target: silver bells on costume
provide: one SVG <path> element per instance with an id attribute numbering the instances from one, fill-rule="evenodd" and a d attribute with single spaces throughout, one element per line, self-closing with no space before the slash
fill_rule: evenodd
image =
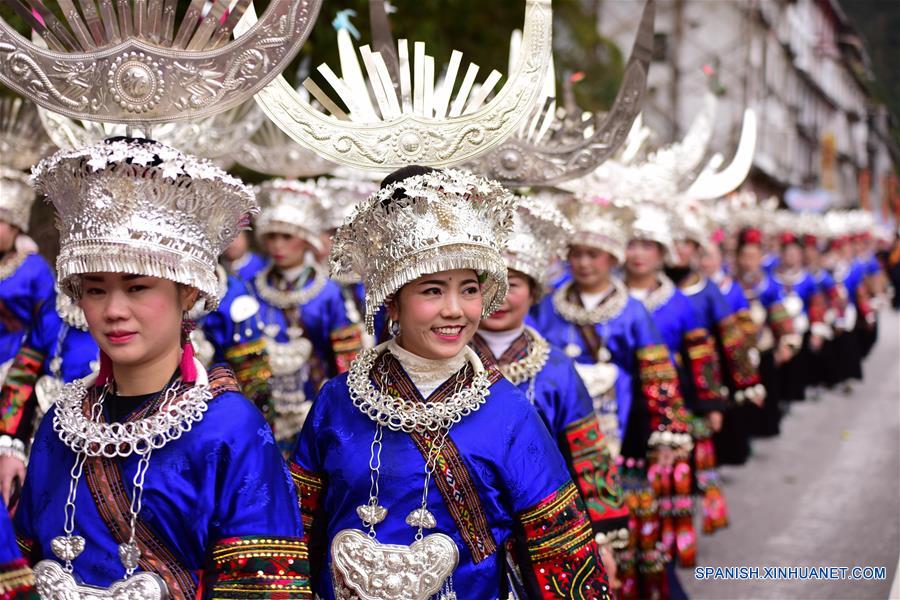
<path id="1" fill-rule="evenodd" d="M 304 239 L 317 249 L 321 248 L 319 234 L 324 228 L 324 216 L 319 198 L 319 190 L 316 184 L 293 180 L 275 179 L 263 183 L 255 188 L 262 209 L 255 223 L 255 230 L 259 238 L 272 233 L 278 233 L 290 235 Z"/>
<path id="2" fill-rule="evenodd" d="M 0 221 L 4 221 L 16 227 L 23 232 L 27 232 L 33 203 L 35 199 L 35 192 L 29 183 L 27 174 L 0 165 Z"/>
<path id="3" fill-rule="evenodd" d="M 75 298 L 80 296 L 80 275 L 93 272 L 133 273 L 163 278 L 195 288 L 202 294 L 209 310 L 215 309 L 220 299 L 216 268 L 218 256 L 246 225 L 247 216 L 256 212 L 257 207 L 252 191 L 240 181 L 209 162 L 149 140 L 115 138 L 93 146 L 57 152 L 33 167 L 33 181 L 37 190 L 46 195 L 54 205 L 58 215 L 57 226 L 60 232 L 60 252 L 56 262 L 60 290 Z"/>
<path id="4" fill-rule="evenodd" d="M 350 280 L 354 274 L 363 280 L 366 290 L 366 319 L 369 332 L 373 331 L 374 315 L 388 298 L 406 284 L 425 274 L 457 269 L 473 269 L 481 276 L 485 315 L 492 313 L 502 303 L 507 291 L 507 267 L 502 255 L 512 224 L 514 201 L 512 194 L 496 182 L 465 172 L 449 169 L 412 176 L 384 187 L 358 206 L 355 213 L 335 234 L 331 256 L 332 277 Z"/>
<path id="5" fill-rule="evenodd" d="M 504 255 L 509 268 L 521 272 L 535 280 L 541 288 L 547 286 L 551 267 L 563 257 L 574 230 L 570 223 L 548 198 L 541 196 L 535 197 L 518 197 L 513 224 L 513 229 Z"/>

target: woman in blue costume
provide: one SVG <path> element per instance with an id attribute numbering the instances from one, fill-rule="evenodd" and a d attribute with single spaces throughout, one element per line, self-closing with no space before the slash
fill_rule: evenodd
<path id="1" fill-rule="evenodd" d="M 851 384 L 853 380 L 860 381 L 863 377 L 862 361 L 863 357 L 858 334 L 859 304 L 857 293 L 858 278 L 850 267 L 847 255 L 848 238 L 840 235 L 836 235 L 829 240 L 824 261 L 826 265 L 830 265 L 830 272 L 841 294 L 843 302 L 836 321 L 836 328 L 842 332 L 838 348 L 841 369 L 839 378 L 846 394 L 852 391 Z"/>
<path id="2" fill-rule="evenodd" d="M 766 389 L 766 397 L 761 411 L 753 411 L 751 433 L 760 436 L 773 436 L 779 433 L 782 414 L 782 397 L 779 390 L 776 369 L 790 360 L 800 348 L 802 338 L 793 331 L 793 318 L 783 304 L 784 294 L 780 287 L 762 268 L 762 232 L 749 226 L 738 233 L 738 247 L 735 264 L 735 278 L 743 290 L 750 306 L 749 313 L 753 328 L 752 334 L 760 355 L 760 377 Z"/>
<path id="3" fill-rule="evenodd" d="M 691 430 L 694 440 L 694 460 L 698 491 L 702 492 L 705 528 L 709 533 L 727 525 L 727 507 L 718 480 L 711 438 L 712 432 L 721 429 L 723 413 L 727 406 L 727 391 L 723 391 L 718 355 L 710 332 L 703 323 L 691 302 L 663 272 L 664 259 L 673 257 L 675 253 L 671 232 L 671 219 L 661 208 L 648 204 L 634 206 L 635 218 L 631 225 L 625 263 L 625 283 L 631 295 L 641 301 L 650 313 L 675 361 L 687 407 L 692 413 Z M 670 552 L 677 555 L 681 566 L 694 566 L 696 562 L 696 535 L 693 524 L 693 504 L 690 500 L 691 482 L 679 482 L 681 487 L 673 501 L 661 499 L 660 513 L 663 520 L 663 540 Z"/>
<path id="4" fill-rule="evenodd" d="M 481 318 L 498 308 L 507 291 L 506 268 L 500 253 L 511 224 L 513 197 L 497 183 L 459 171 L 410 167 L 396 171 L 335 235 L 331 270 L 340 277 L 354 271 L 366 284 L 367 327 L 371 333 L 376 309 L 386 304 L 396 338 L 360 354 L 347 373 L 325 384 L 304 426 L 291 467 L 300 492 L 304 526 L 308 532 L 315 593 L 326 599 L 354 597 L 393 598 L 403 588 L 406 598 L 507 598 L 510 584 L 519 598 L 608 598 L 609 591 L 586 510 L 555 442 L 528 400 L 491 365 L 485 365 L 468 345 Z"/>
<path id="5" fill-rule="evenodd" d="M 347 315 L 340 285 L 329 279 L 327 269 L 317 262 L 313 251 L 320 246 L 319 235 L 322 214 L 316 199 L 316 185 L 286 180 L 271 180 L 258 187 L 262 211 L 256 222 L 256 233 L 269 258 L 268 264 L 249 282 L 260 307 L 259 313 L 272 372 L 271 391 L 274 411 L 273 428 L 280 447 L 289 455 L 315 396 L 327 380 L 345 371 L 361 346 L 361 326 L 351 322 Z"/>
<path id="6" fill-rule="evenodd" d="M 97 345 L 89 331 L 82 311 L 67 295 L 56 292 L 54 311 L 42 311 L 10 368 L 11 375 L 0 389 L 0 407 L 3 417 L 0 427 L 0 442 L 7 452 L 0 459 L 0 487 L 5 501 L 9 501 L 14 488 L 21 485 L 25 477 L 28 448 L 37 426 L 64 384 L 86 376 L 97 368 L 99 358 Z M 8 444 L 2 442 L 10 439 Z"/>
<path id="7" fill-rule="evenodd" d="M 226 363 L 232 368 L 245 396 L 254 402 L 270 422 L 274 415 L 271 405 L 271 392 L 270 387 L 271 371 L 263 333 L 264 325 L 259 315 L 261 307 L 249 287 L 244 281 L 232 275 L 220 264 L 216 269 L 220 302 L 216 310 L 206 313 L 202 302 L 198 302 L 190 315 L 198 320 L 198 327 L 190 334 L 198 359 L 206 366 Z"/>
<path id="8" fill-rule="evenodd" d="M 782 230 L 779 236 L 781 247 L 780 261 L 770 275 L 781 288 L 784 294 L 783 303 L 793 321 L 794 333 L 803 338 L 802 345 L 792 359 L 778 369 L 780 391 L 784 399 L 792 401 L 805 399 L 813 363 L 821 358 L 820 353 L 831 328 L 824 324 L 825 312 L 825 298 L 813 276 L 803 265 L 803 251 L 800 237 L 794 232 L 797 217 L 787 214 L 782 217 Z"/>
<path id="9" fill-rule="evenodd" d="M 692 443 L 677 374 L 667 346 L 642 303 L 630 297 L 623 283 L 610 276 L 614 264 L 623 260 L 629 214 L 599 202 L 572 200 L 564 205 L 576 231 L 569 244 L 568 259 L 573 278 L 540 303 L 533 315 L 536 328 L 551 344 L 562 348 L 576 363 L 600 417 L 604 436 L 621 448 L 626 503 L 631 511 L 629 549 L 620 555 L 619 569 L 622 582 L 621 598 L 667 597 L 669 584 L 665 569 L 669 560 L 662 538 L 656 498 L 674 496 L 675 483 L 690 482 L 690 452 Z"/>
<path id="10" fill-rule="evenodd" d="M 53 273 L 43 258 L 37 254 L 34 242 L 26 235 L 35 194 L 24 173 L 0 165 L 0 383 L 16 384 L 20 382 L 32 385 L 39 374 L 45 355 L 25 345 L 26 339 L 40 322 L 53 316 L 55 304 Z M 6 482 L 3 492 L 4 498 L 9 499 L 10 483 L 14 477 L 21 476 L 21 461 L 25 454 L 28 435 L 16 436 L 21 424 L 25 421 L 30 432 L 30 415 L 26 418 L 24 410 L 27 398 L 9 397 L 0 405 L 0 482 Z"/>
<path id="11" fill-rule="evenodd" d="M 99 373 L 64 386 L 36 434 L 25 483 L 14 521 L 21 548 L 34 566 L 37 591 L 45 598 L 79 597 L 96 587 L 139 598 L 309 597 L 307 556 L 295 491 L 267 424 L 257 409 L 241 394 L 233 373 L 226 366 L 206 371 L 193 355 L 187 311 L 201 296 L 211 310 L 219 301 L 215 258 L 243 226 L 243 216 L 256 208 L 251 190 L 213 165 L 152 141 L 118 138 L 78 150 L 58 152 L 35 167 L 36 185 L 56 207 L 61 238 L 57 265 L 60 290 L 77 301 L 101 350 Z"/>
<path id="12" fill-rule="evenodd" d="M 547 286 L 551 268 L 560 259 L 571 234 L 571 226 L 560 212 L 541 199 L 520 198 L 517 203 L 512 233 L 504 255 L 508 268 L 509 292 L 500 308 L 483 320 L 471 344 L 485 364 L 496 364 L 507 379 L 519 388 L 536 408 L 567 461 L 570 473 L 584 500 L 613 590 L 617 589 L 614 552 L 628 546 L 628 510 L 624 504 L 614 456 L 618 454 L 618 448 L 609 448 L 602 434 L 599 419 L 594 413 L 591 397 L 576 370 L 573 361 L 560 349 L 549 345 L 539 333 L 525 323 L 529 310 L 541 297 Z"/>

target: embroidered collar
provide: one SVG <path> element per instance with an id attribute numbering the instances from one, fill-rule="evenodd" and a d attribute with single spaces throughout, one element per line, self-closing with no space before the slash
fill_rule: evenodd
<path id="1" fill-rule="evenodd" d="M 612 291 L 598 306 L 592 309 L 586 309 L 583 305 L 574 286 L 574 282 L 570 281 L 564 284 L 553 293 L 552 303 L 557 313 L 566 321 L 580 326 L 604 323 L 618 316 L 627 307 L 628 295 L 624 283 L 615 278 L 611 278 L 610 283 L 613 287 Z"/>
<path id="2" fill-rule="evenodd" d="M 534 378 L 546 365 L 550 352 L 550 345 L 537 331 L 527 325 L 524 330 L 513 342 L 499 358 L 494 359 L 499 369 L 506 379 L 515 385 L 519 385 Z M 493 354 L 480 334 L 474 338 L 476 349 L 483 354 Z"/>
<path id="3" fill-rule="evenodd" d="M 24 252 L 10 251 L 0 262 L 0 281 L 3 281 L 15 273 L 27 258 L 29 254 Z"/>
<path id="4" fill-rule="evenodd" d="M 697 281 L 691 284 L 679 285 L 679 289 L 687 296 L 693 296 L 703 291 L 704 290 L 709 280 L 697 273 L 691 272 L 690 277 L 696 277 Z"/>
<path id="5" fill-rule="evenodd" d="M 421 357 L 401 347 L 394 338 L 387 342 L 387 350 L 399 361 L 407 375 L 419 391 L 423 398 L 427 398 L 431 393 L 465 366 L 467 358 L 465 349 L 455 356 L 446 360 L 434 360 Z"/>
<path id="6" fill-rule="evenodd" d="M 669 302 L 675 293 L 675 285 L 669 278 L 662 274 L 658 276 L 659 285 L 654 289 L 649 291 L 645 298 L 638 298 L 644 305 L 649 312 L 652 313 L 659 308 Z"/>

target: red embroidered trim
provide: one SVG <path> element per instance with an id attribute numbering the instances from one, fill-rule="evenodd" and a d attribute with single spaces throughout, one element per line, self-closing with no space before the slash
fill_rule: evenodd
<path id="1" fill-rule="evenodd" d="M 228 537 L 216 543 L 212 551 L 211 579 L 206 582 L 212 598 L 232 600 L 251 600 L 259 598 L 277 599 L 312 598 L 309 581 L 309 558 L 306 543 L 300 539 L 287 537 Z"/>
<path id="2" fill-rule="evenodd" d="M 684 341 L 692 377 L 698 399 L 702 401 L 721 400 L 722 380 L 718 357 L 713 339 L 705 328 L 697 328 L 686 333 Z"/>
<path id="3" fill-rule="evenodd" d="M 238 344 L 229 348 L 225 352 L 225 358 L 234 370 L 236 379 L 240 384 L 244 394 L 261 409 L 268 404 L 270 395 L 269 381 L 272 375 L 264 340 L 260 339 Z"/>
<path id="4" fill-rule="evenodd" d="M 780 338 L 794 332 L 793 323 L 793 319 L 788 312 L 782 303 L 778 302 L 770 306 L 768 312 L 768 320 L 776 338 Z"/>
<path id="5" fill-rule="evenodd" d="M 310 534 L 320 515 L 321 507 L 321 495 L 324 489 L 324 480 L 314 473 L 303 468 L 295 462 L 291 461 L 289 465 L 291 475 L 298 493 L 299 503 L 304 531 L 304 538 L 309 546 Z"/>
<path id="6" fill-rule="evenodd" d="M 667 348 L 664 344 L 656 344 L 638 349 L 637 355 L 642 391 L 647 403 L 650 416 L 650 426 L 652 431 L 663 429 L 679 433 L 688 431 L 688 416 L 685 409 L 676 371 Z"/>
<path id="7" fill-rule="evenodd" d="M 34 578 L 33 573 L 26 560 L 20 558 L 4 564 L 0 565 L 0 596 L 3 600 L 10 599 L 39 598 L 33 588 L 34 584 Z"/>
<path id="8" fill-rule="evenodd" d="M 726 367 L 733 383 L 737 390 L 745 389 L 761 383 L 757 367 L 753 363 L 750 357 L 748 341 L 735 315 L 730 315 L 720 321 L 718 326 L 722 343 Z"/>
<path id="9" fill-rule="evenodd" d="M 624 505 L 622 488 L 618 476 L 618 471 L 605 442 L 596 415 L 591 414 L 568 425 L 564 432 L 571 468 L 595 531 L 602 532 L 625 527 L 629 509 Z"/>
<path id="10" fill-rule="evenodd" d="M 27 407 L 44 360 L 44 354 L 27 346 L 22 346 L 17 353 L 7 373 L 6 379 L 0 392 L 0 431 L 7 434 L 27 438 L 30 433 L 30 423 L 26 423 L 24 417 L 28 411 Z"/>
<path id="11" fill-rule="evenodd" d="M 362 349 L 363 345 L 363 330 L 361 324 L 351 324 L 346 326 L 338 328 L 332 331 L 330 336 L 332 348 L 335 356 L 336 367 L 338 373 L 343 373 L 349 370 L 350 365 Z"/>
<path id="12" fill-rule="evenodd" d="M 530 574 L 540 598 L 593 599 L 606 599 L 610 597 L 607 577 L 598 556 L 590 523 L 580 496 L 573 483 L 568 482 L 532 508 L 520 514 L 519 521 L 523 530 Z"/>

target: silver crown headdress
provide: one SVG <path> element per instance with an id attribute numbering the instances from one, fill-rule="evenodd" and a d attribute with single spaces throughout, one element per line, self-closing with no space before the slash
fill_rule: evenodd
<path id="1" fill-rule="evenodd" d="M 577 198 L 573 196 L 561 205 L 561 209 L 574 228 L 574 232 L 570 239 L 569 245 L 584 245 L 602 250 L 612 255 L 620 263 L 624 262 L 630 226 L 634 218 L 633 210 L 628 207 L 612 203 L 603 198 Z"/>
<path id="2" fill-rule="evenodd" d="M 271 233 L 282 233 L 302 238 L 318 249 L 322 248 L 319 235 L 324 229 L 322 208 L 318 198 L 319 190 L 314 183 L 293 180 L 275 179 L 263 183 L 256 187 L 256 193 L 262 208 L 255 222 L 255 231 L 259 238 Z"/>
<path id="3" fill-rule="evenodd" d="M 27 169 L 54 148 L 42 131 L 34 105 L 19 98 L 2 98 L 0 102 L 0 219 L 13 225 L 23 232 L 27 232 L 35 194 L 23 169 Z"/>
<path id="4" fill-rule="evenodd" d="M 661 207 L 648 203 L 639 203 L 633 207 L 633 219 L 630 225 L 629 238 L 633 240 L 646 240 L 658 243 L 663 249 L 664 255 L 670 259 L 675 256 L 674 240 L 672 233 L 672 223 L 671 214 Z"/>
<path id="5" fill-rule="evenodd" d="M 335 230 L 342 225 L 352 214 L 356 206 L 378 191 L 379 187 L 377 183 L 368 179 L 345 177 L 320 178 L 316 183 L 318 190 L 317 198 L 321 207 L 323 234 Z"/>
<path id="6" fill-rule="evenodd" d="M 357 168 L 386 172 L 412 164 L 435 167 L 447 167 L 475 159 L 501 142 L 513 132 L 530 112 L 540 93 L 551 54 L 552 13 L 550 0 L 526 0 L 524 32 L 519 59 L 502 88 L 490 97 L 501 78 L 500 72 L 493 71 L 476 90 L 477 65 L 470 64 L 456 94 L 452 98 L 463 54 L 454 50 L 440 85 L 434 85 L 438 72 L 433 57 L 426 55 L 424 43 L 415 42 L 411 54 L 407 40 L 398 40 L 396 65 L 391 57 L 394 44 L 374 53 L 368 45 L 361 48 L 362 67 L 347 29 L 338 30 L 338 45 L 341 56 L 341 78 L 326 64 L 317 69 L 337 94 L 336 101 L 310 79 L 303 84 L 327 113 L 314 107 L 304 99 L 280 76 L 255 96 L 266 114 L 296 142 L 334 162 Z M 252 18 L 252 6 L 247 13 Z"/>
<path id="7" fill-rule="evenodd" d="M 554 68 L 549 69 L 542 95 L 533 111 L 516 132 L 496 148 L 468 167 L 512 187 L 548 186 L 588 174 L 615 153 L 625 141 L 643 104 L 653 45 L 655 5 L 654 0 L 647 0 L 644 9 L 630 58 L 625 68 L 623 80 L 613 106 L 608 113 L 583 114 L 571 107 L 569 112 L 557 107 Z"/>
<path id="8" fill-rule="evenodd" d="M 246 215 L 256 212 L 256 202 L 249 188 L 208 161 L 193 158 L 170 147 L 146 140 L 114 139 L 97 145 L 75 150 L 59 151 L 33 167 L 33 180 L 37 190 L 47 196 L 58 212 L 57 226 L 60 233 L 60 251 L 56 263 L 59 288 L 74 298 L 80 297 L 82 274 L 96 272 L 139 274 L 163 278 L 195 288 L 202 294 L 210 311 L 218 305 L 220 291 L 216 275 L 217 257 L 245 225 Z"/>
<path id="9" fill-rule="evenodd" d="M 191 0 L 180 22 L 176 24 L 177 0 L 79 0 L 80 12 L 70 0 L 58 0 L 58 7 L 49 7 L 40 1 L 25 3 L 15 0 L 9 3 L 26 24 L 43 39 L 46 49 L 28 40 L 0 18 L 0 82 L 50 110 L 74 118 L 123 123 L 150 124 L 195 119 L 232 108 L 250 98 L 284 69 L 306 40 L 323 0 L 271 0 L 261 19 L 234 39 L 230 37 L 247 9 L 252 10 L 252 0 L 209 3 L 205 0 Z"/>
<path id="10" fill-rule="evenodd" d="M 355 214 L 335 233 L 331 256 L 331 271 L 334 279 L 351 280 L 354 274 L 364 282 L 366 291 L 366 323 L 369 333 L 373 331 L 375 313 L 384 302 L 406 284 L 425 274 L 457 269 L 473 269 L 483 277 L 484 316 L 495 312 L 507 293 L 507 267 L 502 255 L 512 223 L 514 204 L 514 197 L 498 183 L 468 173 L 450 169 L 413 176 L 386 186 L 356 208 Z"/>
<path id="11" fill-rule="evenodd" d="M 512 230 L 506 250 L 504 254 L 508 268 L 519 271 L 535 280 L 542 289 L 547 286 L 551 267 L 562 258 L 574 231 L 572 225 L 548 198 L 540 196 L 533 197 L 518 197 Z"/>

